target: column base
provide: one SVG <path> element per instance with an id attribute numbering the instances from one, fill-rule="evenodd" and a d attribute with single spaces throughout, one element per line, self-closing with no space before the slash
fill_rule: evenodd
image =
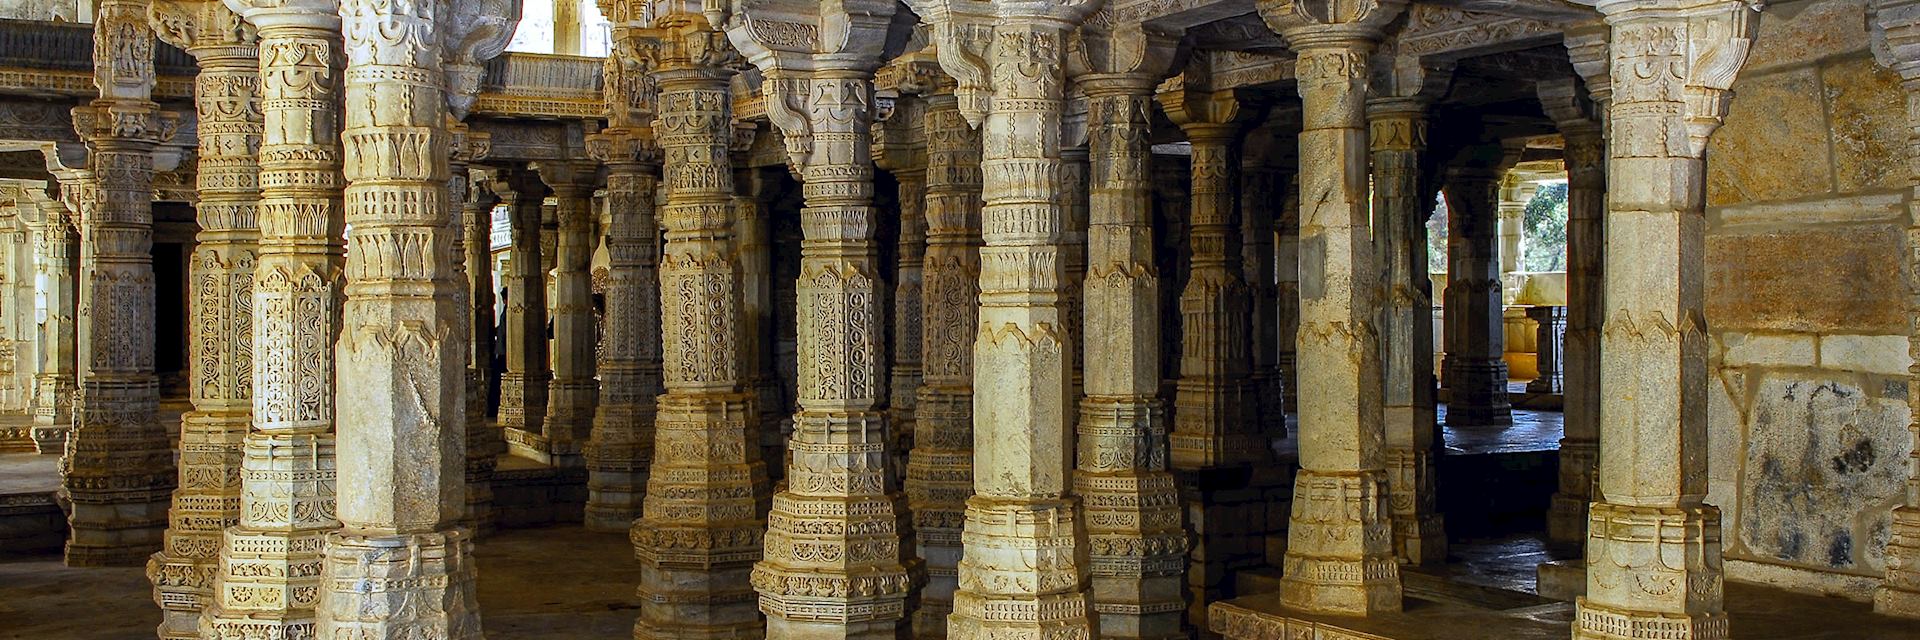
<path id="1" fill-rule="evenodd" d="M 164 546 L 167 505 L 166 500 L 146 500 L 133 503 L 109 504 L 73 504 L 69 520 L 70 536 L 64 548 L 64 563 L 70 567 L 144 567 L 149 559 Z"/>
<path id="2" fill-rule="evenodd" d="M 593 469 L 589 462 L 588 490 L 589 494 L 585 509 L 584 524 L 588 530 L 603 532 L 624 532 L 630 530 L 636 520 L 641 517 L 647 476 L 646 472 L 608 471 Z"/>
<path id="3" fill-rule="evenodd" d="M 257 638 L 276 640 L 318 637 L 315 615 L 324 564 L 325 531 L 305 529 L 296 532 L 235 529 L 226 532 L 222 563 L 225 574 L 216 585 L 218 591 L 200 621 L 201 638 Z"/>
<path id="4" fill-rule="evenodd" d="M 1077 542 L 1078 518 L 1074 504 L 1065 500 L 1015 499 L 976 495 L 968 500 L 963 538 L 967 552 L 958 565 L 960 589 L 954 594 L 954 611 L 948 618 L 948 637 L 954 640 L 1040 640 L 1099 637 L 1085 580 L 1085 569 L 1077 564 L 1084 555 Z"/>
<path id="5" fill-rule="evenodd" d="M 327 538 L 317 638 L 351 637 L 372 640 L 408 640 L 426 635 L 447 640 L 479 640 L 483 637 L 475 590 L 476 569 L 473 563 L 471 543 L 465 531 L 457 530 L 444 532 L 372 536 L 333 532 Z"/>
<path id="6" fill-rule="evenodd" d="M 1576 600 L 1576 616 L 1573 633 L 1574 640 L 1722 640 L 1730 637 L 1728 619 L 1724 613 L 1687 615 L 1665 614 L 1609 608 L 1593 604 L 1584 596 Z"/>
<path id="7" fill-rule="evenodd" d="M 1552 496 L 1549 508 L 1547 524 L 1549 546 L 1555 550 L 1564 553 L 1579 553 L 1587 539 L 1588 509 L 1589 504 L 1587 496 L 1557 493 Z"/>
<path id="8" fill-rule="evenodd" d="M 1874 610 L 1880 614 L 1909 618 L 1920 618 L 1920 508 L 1903 506 L 1893 511 L 1892 535 L 1886 550 L 1888 570 L 1885 582 L 1875 591 Z"/>
<path id="9" fill-rule="evenodd" d="M 1720 518 L 1718 509 L 1707 505 L 1684 507 L 1633 506 L 1596 502 L 1589 507 L 1587 550 L 1587 595 L 1577 600 L 1574 638 L 1589 640 L 1637 640 L 1647 638 L 1708 640 L 1728 637 L 1720 553 Z"/>
<path id="10" fill-rule="evenodd" d="M 1303 469 L 1297 474 L 1280 595 L 1285 606 L 1309 612 L 1358 615 L 1402 609 L 1402 592 L 1397 560 L 1392 548 L 1392 524 L 1386 509 L 1383 473 L 1376 471 L 1322 472 Z"/>
<path id="11" fill-rule="evenodd" d="M 30 435 L 35 453 L 43 455 L 61 455 L 64 451 L 68 434 L 68 427 L 62 426 L 49 426 L 35 425 L 30 430 Z"/>
<path id="12" fill-rule="evenodd" d="M 1436 480 L 1430 451 L 1390 447 L 1387 453 L 1388 502 L 1391 514 L 1395 553 L 1402 564 L 1421 565 L 1445 562 L 1447 543 L 1443 515 L 1437 512 L 1435 492 Z"/>
<path id="13" fill-rule="evenodd" d="M 1449 358 L 1444 365 L 1447 375 L 1447 385 L 1450 392 L 1446 422 L 1449 427 L 1467 427 L 1510 426 L 1512 422 L 1512 411 L 1508 388 L 1508 368 L 1505 362 L 1498 360 L 1487 361 Z"/>

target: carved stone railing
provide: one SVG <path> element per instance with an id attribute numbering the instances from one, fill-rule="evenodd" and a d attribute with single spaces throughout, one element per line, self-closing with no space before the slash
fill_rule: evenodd
<path id="1" fill-rule="evenodd" d="M 502 117 L 600 118 L 606 113 L 602 91 L 604 84 L 604 58 L 524 53 L 508 53 L 487 63 L 481 87 L 482 92 L 473 109 L 474 113 Z"/>

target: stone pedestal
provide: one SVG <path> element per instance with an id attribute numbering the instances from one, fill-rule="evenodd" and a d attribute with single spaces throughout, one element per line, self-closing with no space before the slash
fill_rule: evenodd
<path id="1" fill-rule="evenodd" d="M 553 285 L 551 361 L 553 377 L 549 384 L 546 412 L 539 432 L 545 437 L 539 452 L 555 467 L 572 468 L 584 465 L 582 453 L 590 435 L 598 389 L 595 373 L 597 332 L 592 294 L 591 260 L 596 245 L 592 201 L 596 167 L 584 162 L 544 162 L 536 165 L 543 181 L 554 194 L 558 232 Z"/>
<path id="2" fill-rule="evenodd" d="M 1567 322 L 1567 308 L 1560 306 L 1534 306 L 1527 309 L 1527 316 L 1538 324 L 1536 344 L 1536 368 L 1539 375 L 1526 386 L 1528 393 L 1547 394 L 1558 394 L 1564 392 L 1563 360 L 1564 344 Z"/>

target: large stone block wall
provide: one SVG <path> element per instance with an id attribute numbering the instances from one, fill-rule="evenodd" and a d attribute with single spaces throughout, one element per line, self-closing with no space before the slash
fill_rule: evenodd
<path id="1" fill-rule="evenodd" d="M 1876 64 L 1868 48 L 1864 0 L 1804 0 L 1769 4 L 1725 124 L 1712 138 L 1707 157 L 1707 315 L 1711 333 L 1710 502 L 1722 507 L 1728 577 L 1866 600 L 1884 572 L 1891 508 L 1900 502 L 1911 444 L 1907 429 L 1907 351 L 1901 275 L 1905 205 L 1904 104 L 1897 76 Z"/>

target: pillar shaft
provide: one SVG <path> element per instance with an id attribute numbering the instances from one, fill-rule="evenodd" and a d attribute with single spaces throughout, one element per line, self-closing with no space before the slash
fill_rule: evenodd
<path id="1" fill-rule="evenodd" d="M 1915 195 L 1909 198 L 1909 217 L 1907 236 L 1910 274 L 1920 274 L 1920 26 L 1920 3 L 1904 1 L 1880 2 L 1874 13 L 1875 23 L 1884 33 L 1886 48 L 1893 56 L 1895 70 L 1901 74 L 1907 102 L 1908 160 Z M 1920 617 L 1920 450 L 1916 450 L 1904 504 L 1894 510 L 1893 536 L 1887 548 L 1887 579 L 1876 593 L 1875 610 L 1882 613 L 1907 617 Z M 1909 291 L 1910 355 L 1920 356 L 1920 277 L 1915 277 Z M 1909 394 L 1909 406 L 1915 408 L 1909 428 L 1916 442 L 1920 442 L 1920 394 Z M 1909 369 L 1915 379 L 1920 379 L 1920 359 Z"/>
<path id="2" fill-rule="evenodd" d="M 1284 190 L 1285 173 L 1273 168 L 1248 164 L 1243 154 L 1241 172 L 1240 229 L 1243 277 L 1249 288 L 1249 365 L 1256 427 L 1264 438 L 1284 438 L 1286 426 L 1285 380 L 1279 369 L 1278 288 L 1276 284 L 1276 220 Z"/>
<path id="3" fill-rule="evenodd" d="M 601 387 L 586 459 L 589 492 L 585 524 L 595 530 L 626 531 L 640 515 L 654 444 L 655 401 L 662 391 L 659 275 L 657 270 L 655 192 L 659 182 L 658 152 L 651 139 L 651 132 L 625 131 L 606 134 L 608 223 L 606 238 L 609 262 L 607 275 L 604 350 L 598 365 Z"/>
<path id="4" fill-rule="evenodd" d="M 1387 479 L 1396 554 L 1403 563 L 1422 564 L 1445 562 L 1447 542 L 1442 517 L 1438 510 L 1434 453 L 1435 412 L 1431 302 L 1426 227 L 1431 201 L 1420 171 L 1427 141 L 1426 105 L 1422 101 L 1403 99 L 1373 102 L 1369 106 L 1370 140 L 1374 181 L 1374 206 L 1382 223 L 1376 235 L 1385 297 L 1382 302 L 1383 392 Z"/>
<path id="5" fill-rule="evenodd" d="M 596 246 L 592 200 L 596 167 L 585 163 L 541 163 L 540 175 L 555 195 L 558 238 L 553 275 L 552 334 L 552 377 L 542 430 L 546 442 L 542 451 L 555 466 L 576 467 L 584 463 L 580 454 L 590 435 L 598 389 L 595 374 L 597 332 L 592 295 L 591 259 Z"/>
<path id="6" fill-rule="evenodd" d="M 35 378 L 36 394 L 34 420 L 30 433 L 37 452 L 43 454 L 60 454 L 72 422 L 72 408 L 75 392 L 77 362 L 75 348 L 77 238 L 74 229 L 75 217 L 61 200 L 50 198 L 39 203 L 40 219 L 33 225 L 36 281 L 44 300 L 45 315 L 39 327 L 39 358 Z M 63 200 L 77 190 L 79 178 L 58 178 Z"/>
<path id="7" fill-rule="evenodd" d="M 549 402 L 550 362 L 549 356 L 547 288 L 541 237 L 541 224 L 544 187 L 525 173 L 518 173 L 500 185 L 512 194 L 510 217 L 510 255 L 504 280 L 506 296 L 505 332 L 506 368 L 502 375 L 497 421 L 512 448 L 529 453 L 537 451 Z"/>
<path id="8" fill-rule="evenodd" d="M 240 473 L 242 486 L 239 524 L 226 530 L 214 600 L 200 621 L 203 633 L 218 637 L 251 634 L 305 637 L 316 632 L 314 614 L 320 587 L 321 555 L 325 534 L 339 526 L 334 516 L 334 342 L 339 326 L 337 303 L 342 226 L 339 129 L 340 23 L 330 2 L 308 2 L 287 6 L 246 7 L 246 19 L 258 28 L 260 103 L 265 127 L 260 146 L 259 258 L 253 280 L 253 429 L 246 435 Z"/>
<path id="9" fill-rule="evenodd" d="M 151 252 L 153 152 L 173 128 L 149 97 L 155 80 L 152 56 L 102 56 L 95 59 L 95 75 L 101 98 L 74 111 L 76 129 L 88 145 L 91 181 L 81 196 L 81 289 L 78 301 L 78 394 L 74 407 L 74 423 L 61 464 L 62 485 L 71 501 L 66 559 L 70 566 L 138 565 L 161 546 L 170 491 L 176 486 L 170 439 L 158 420 L 158 383 L 154 371 L 154 275 Z M 94 38 L 97 51 L 151 51 L 156 41 L 146 22 L 146 1 L 104 0 L 96 6 Z"/>
<path id="10" fill-rule="evenodd" d="M 910 451 L 905 483 L 920 557 L 928 577 L 913 624 L 915 638 L 944 638 L 957 584 L 957 565 L 961 557 L 966 502 L 973 492 L 973 338 L 977 335 L 980 262 L 981 152 L 979 133 L 968 127 L 949 84 L 928 95 L 924 126 L 928 138 L 925 206 L 927 245 L 922 274 L 922 382 L 916 393 L 914 448 Z"/>
<path id="11" fill-rule="evenodd" d="M 1597 122 L 1583 120 L 1580 127 L 1562 126 L 1566 149 L 1568 176 L 1567 280 L 1568 284 L 1564 340 L 1564 430 L 1560 448 L 1558 488 L 1550 508 L 1549 538 L 1560 545 L 1580 545 L 1586 538 L 1586 509 L 1598 466 L 1601 386 L 1600 369 L 1600 339 L 1604 320 L 1603 283 L 1605 246 L 1604 217 L 1606 206 L 1606 145 Z"/>
<path id="12" fill-rule="evenodd" d="M 1252 336 L 1250 294 L 1244 275 L 1239 233 L 1238 168 L 1235 156 L 1241 127 L 1232 113 L 1213 113 L 1209 117 L 1196 114 L 1181 123 L 1191 141 L 1191 205 L 1187 237 L 1191 247 L 1189 276 L 1180 297 L 1182 348 L 1179 380 L 1175 397 L 1174 430 L 1170 440 L 1173 466 L 1187 471 L 1241 465 L 1263 458 L 1266 447 L 1255 422 L 1257 405 L 1251 372 Z M 1219 106 L 1235 98 L 1216 96 L 1208 100 L 1215 110 L 1237 111 L 1237 106 Z"/>
<path id="13" fill-rule="evenodd" d="M 635 625 L 634 638 L 749 638 L 762 634 L 749 574 L 762 554 L 762 523 L 755 512 L 766 487 L 749 395 L 743 392 L 740 335 L 739 265 L 732 231 L 733 189 L 728 146 L 731 138 L 729 84 L 725 37 L 698 15 L 674 14 L 657 18 L 647 34 L 658 88 L 656 131 L 662 152 L 667 203 L 660 215 L 666 238 L 660 269 L 665 394 L 659 398 L 654 447 L 656 455 L 648 480 L 643 516 L 630 533 L 642 568 L 640 616 Z"/>
<path id="14" fill-rule="evenodd" d="M 892 299 L 891 361 L 888 404 L 890 411 L 889 456 L 896 473 L 904 473 L 913 433 L 917 428 L 917 393 L 922 384 L 925 311 L 923 297 L 928 226 L 925 210 L 927 177 L 924 165 L 890 169 L 898 184 L 899 222 L 896 256 L 895 284 Z"/>
<path id="15" fill-rule="evenodd" d="M 1537 323 L 1536 356 L 1538 376 L 1526 386 L 1530 393 L 1560 394 L 1564 388 L 1563 365 L 1564 342 L 1567 314 L 1566 308 L 1559 306 L 1535 306 L 1527 309 L 1527 315 Z"/>
<path id="16" fill-rule="evenodd" d="M 451 136 L 441 41 L 461 42 L 454 25 L 462 22 L 449 5 L 388 3 L 383 0 L 342 0 L 339 8 L 347 61 L 344 96 L 345 221 L 354 228 L 347 260 L 341 336 L 335 348 L 340 381 L 334 395 L 338 411 L 338 515 L 342 528 L 327 537 L 317 635 L 392 640 L 430 635 L 456 640 L 481 638 L 470 539 L 458 525 L 465 512 L 465 345 L 452 247 L 456 233 L 448 189 Z"/>
<path id="17" fill-rule="evenodd" d="M 213 21 L 238 20 L 222 4 L 199 4 L 198 31 L 209 35 L 201 41 L 184 43 L 200 64 L 194 96 L 201 116 L 197 124 L 199 141 L 197 218 L 200 229 L 190 271 L 194 337 L 189 342 L 191 411 L 182 416 L 179 473 L 164 550 L 149 561 L 148 572 L 163 613 L 161 638 L 199 638 L 199 618 L 213 592 L 224 530 L 238 522 L 240 511 L 242 444 L 252 424 L 253 356 L 253 281 L 259 241 L 258 202 L 260 196 L 258 153 L 263 127 L 258 93 L 259 77 L 257 47 L 214 27 Z"/>
<path id="18" fill-rule="evenodd" d="M 1300 219 L 1297 172 L 1275 188 L 1274 198 L 1280 205 L 1275 222 L 1277 237 L 1275 247 L 1277 311 L 1276 315 L 1278 350 L 1276 363 L 1283 386 L 1284 405 L 1290 410 L 1298 411 L 1299 379 L 1297 373 L 1297 334 L 1299 326 Z"/>
<path id="19" fill-rule="evenodd" d="M 1091 171 L 1084 333 L 1100 339 L 1088 343 L 1084 398 L 1080 399 L 1075 490 L 1085 504 L 1094 606 L 1099 615 L 1102 638 L 1182 638 L 1187 540 L 1182 524 L 1180 495 L 1168 468 L 1167 417 L 1159 396 L 1160 360 L 1159 274 L 1154 263 L 1149 136 L 1153 76 L 1114 77 L 1084 76 L 1079 81 L 1088 92 Z"/>
<path id="20" fill-rule="evenodd" d="M 1577 601 L 1573 637 L 1579 640 L 1613 640 L 1657 634 L 1674 639 L 1728 638 L 1721 571 L 1719 510 L 1703 503 L 1707 488 L 1708 339 L 1704 314 L 1704 156 L 1706 141 L 1724 114 L 1734 73 L 1711 73 L 1702 69 L 1738 69 L 1759 19 L 1745 2 L 1656 2 L 1614 1 L 1599 4 L 1613 33 L 1608 186 L 1605 298 L 1600 365 L 1608 400 L 1601 408 L 1600 497 L 1589 508 L 1587 593 Z"/>
<path id="21" fill-rule="evenodd" d="M 1494 168 L 1457 166 L 1448 170 L 1445 194 L 1448 205 L 1448 278 L 1444 315 L 1446 352 L 1443 366 L 1449 392 L 1447 423 L 1455 428 L 1511 425 L 1511 405 L 1507 389 L 1508 369 L 1504 359 L 1504 323 L 1501 275 L 1496 246 L 1501 172 Z"/>
<path id="22" fill-rule="evenodd" d="M 461 125 L 454 130 L 455 151 L 450 169 L 449 206 L 459 213 L 450 217 L 457 250 L 455 270 L 456 284 L 465 296 L 460 324 L 468 345 L 465 376 L 466 488 L 466 507 L 463 525 L 477 538 L 491 531 L 496 516 L 492 480 L 499 456 L 508 450 L 502 432 L 488 419 L 494 331 L 494 304 L 491 247 L 492 209 L 499 199 L 484 187 L 486 175 L 470 167 L 469 162 L 485 154 L 489 143 L 484 134 L 473 132 Z"/>

